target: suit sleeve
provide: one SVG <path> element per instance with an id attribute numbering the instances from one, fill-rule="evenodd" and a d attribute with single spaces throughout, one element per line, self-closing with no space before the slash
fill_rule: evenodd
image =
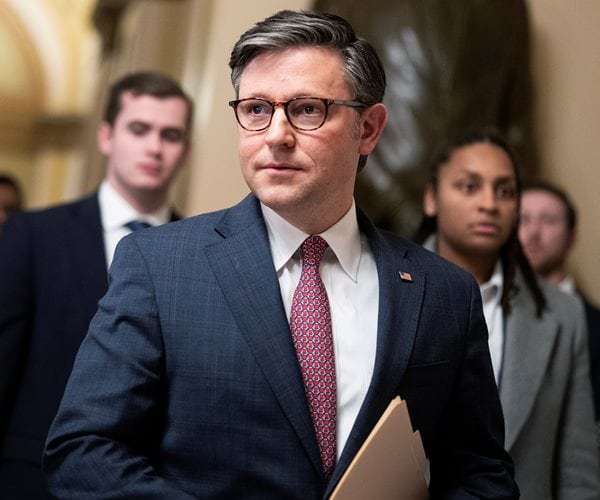
<path id="1" fill-rule="evenodd" d="M 34 301 L 32 287 L 32 276 L 33 264 L 31 256 L 31 238 L 26 218 L 22 213 L 12 217 L 4 226 L 0 239 L 0 409 L 0 443 L 3 441 L 17 389 L 21 378 L 31 334 Z"/>
<path id="2" fill-rule="evenodd" d="M 565 396 L 561 419 L 560 434 L 557 441 L 556 460 L 556 498 L 563 500 L 575 498 L 597 498 L 600 494 L 600 470 L 598 449 L 594 422 L 592 393 L 589 372 L 589 363 L 588 340 L 584 311 L 581 303 L 577 300 L 574 304 L 576 310 L 562 312 L 561 317 L 562 324 L 573 329 L 573 341 L 570 377 Z M 561 332 L 565 335 L 570 332 Z"/>
<path id="3" fill-rule="evenodd" d="M 50 430 L 43 460 L 43 467 L 51 493 L 60 499 L 100 498 L 189 499 L 194 498 L 160 475 L 153 466 L 153 458 L 159 448 L 164 418 L 164 360 L 161 333 L 152 281 L 133 237 L 127 237 L 119 244 L 111 270 L 111 284 L 107 293 L 100 302 L 98 311 L 81 346 L 59 410 Z"/>
<path id="4" fill-rule="evenodd" d="M 512 460 L 504 448 L 504 421 L 497 389 L 493 374 L 479 289 L 473 281 L 470 292 L 470 304 L 467 331 L 462 348 L 462 358 L 454 385 L 430 459 L 431 475 L 430 493 L 432 499 L 474 499 L 478 498 L 497 499 L 519 498 L 518 488 L 514 480 L 514 473 Z"/>

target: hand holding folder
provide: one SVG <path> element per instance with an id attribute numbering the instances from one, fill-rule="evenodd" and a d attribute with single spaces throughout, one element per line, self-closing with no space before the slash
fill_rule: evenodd
<path id="1" fill-rule="evenodd" d="M 380 500 L 422 500 L 428 498 L 427 478 L 428 474 L 428 463 L 418 431 L 413 432 L 406 403 L 397 396 L 391 402 L 359 450 L 330 497 L 331 500 L 362 500 L 369 498 Z"/>

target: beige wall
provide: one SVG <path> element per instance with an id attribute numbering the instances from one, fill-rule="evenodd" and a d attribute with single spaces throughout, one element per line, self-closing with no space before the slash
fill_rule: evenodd
<path id="1" fill-rule="evenodd" d="M 0 0 L 0 59 L 2 66 L 0 77 L 0 169 L 14 174 L 23 185 L 27 208 L 37 208 L 78 195 L 80 185 L 76 182 L 82 167 L 77 160 L 80 153 L 78 129 L 90 106 L 97 61 L 97 35 L 89 22 L 94 0 L 80 0 L 73 2 L 54 0 Z"/>
<path id="2" fill-rule="evenodd" d="M 582 288 L 595 302 L 600 303 L 600 185 L 600 0 L 529 0 L 533 37 L 533 71 L 536 94 L 536 133 L 539 145 L 543 177 L 560 185 L 572 195 L 577 206 L 580 219 L 579 226 L 579 240 L 571 259 L 570 264 Z"/>

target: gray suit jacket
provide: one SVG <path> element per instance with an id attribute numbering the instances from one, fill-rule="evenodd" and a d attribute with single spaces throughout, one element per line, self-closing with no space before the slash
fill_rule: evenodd
<path id="1" fill-rule="evenodd" d="M 520 291 L 512 300 L 512 311 L 507 319 L 502 378 L 500 382 L 500 396 L 504 412 L 506 429 L 506 446 L 515 461 L 515 472 L 523 500 L 553 499 L 557 500 L 600 499 L 600 469 L 593 414 L 593 404 L 589 373 L 589 360 L 584 310 L 581 301 L 577 298 L 563 293 L 545 283 L 541 283 L 549 307 L 540 318 L 536 318 L 533 299 L 523 283 L 519 282 Z"/>

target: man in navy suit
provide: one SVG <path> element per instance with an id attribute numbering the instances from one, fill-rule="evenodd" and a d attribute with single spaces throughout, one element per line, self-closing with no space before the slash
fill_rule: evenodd
<path id="1" fill-rule="evenodd" d="M 76 353 L 108 284 L 107 273 L 118 240 L 131 231 L 132 221 L 158 225 L 176 218 L 168 202 L 169 188 L 185 157 L 192 114 L 192 103 L 177 83 L 162 74 L 141 72 L 126 75 L 113 85 L 97 135 L 99 149 L 106 157 L 106 176 L 97 192 L 82 200 L 40 211 L 14 215 L 5 227 L 0 242 L 0 498 L 45 498 L 41 461 L 46 435 L 61 399 Z"/>
<path id="2" fill-rule="evenodd" d="M 503 446 L 503 419 L 491 367 L 480 295 L 475 281 L 460 269 L 396 235 L 376 229 L 354 203 L 353 192 L 357 172 L 376 145 L 388 118 L 382 101 L 386 77 L 376 52 L 340 17 L 314 12 L 281 11 L 247 30 L 236 43 L 230 61 L 236 98 L 231 104 L 239 125 L 239 149 L 242 173 L 252 193 L 234 207 L 128 236 L 120 242 L 111 272 L 111 283 L 79 352 L 66 392 L 46 444 L 44 467 L 51 491 L 60 499 L 103 498 L 185 499 L 208 498 L 314 499 L 328 497 L 390 401 L 399 394 L 407 403 L 413 426 L 420 431 L 431 466 L 431 498 L 516 498 L 519 492 L 513 480 L 512 463 Z M 331 343 L 335 366 L 311 373 L 304 365 L 331 360 L 330 354 L 314 354 L 314 346 L 297 348 L 297 288 L 305 287 L 302 261 L 313 267 L 310 286 L 319 287 L 319 326 L 308 335 L 321 350 Z M 320 428 L 323 415 L 335 411 L 334 432 Z M 311 244 L 325 250 L 315 275 L 317 257 L 305 258 Z M 319 398 L 313 398 L 315 385 L 324 390 Z"/>

